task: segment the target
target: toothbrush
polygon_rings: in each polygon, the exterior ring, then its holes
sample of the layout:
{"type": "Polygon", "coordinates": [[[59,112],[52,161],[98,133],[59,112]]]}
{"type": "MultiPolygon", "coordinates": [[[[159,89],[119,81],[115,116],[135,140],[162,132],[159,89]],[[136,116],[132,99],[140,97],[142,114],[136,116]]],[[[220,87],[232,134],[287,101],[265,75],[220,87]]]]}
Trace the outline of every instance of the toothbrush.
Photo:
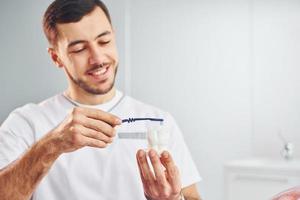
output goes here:
{"type": "Polygon", "coordinates": [[[130,123],[137,121],[157,121],[161,123],[163,123],[164,119],[158,118],[127,118],[129,119],[124,119],[123,118],[122,123],[127,123],[125,122],[130,123]]]}

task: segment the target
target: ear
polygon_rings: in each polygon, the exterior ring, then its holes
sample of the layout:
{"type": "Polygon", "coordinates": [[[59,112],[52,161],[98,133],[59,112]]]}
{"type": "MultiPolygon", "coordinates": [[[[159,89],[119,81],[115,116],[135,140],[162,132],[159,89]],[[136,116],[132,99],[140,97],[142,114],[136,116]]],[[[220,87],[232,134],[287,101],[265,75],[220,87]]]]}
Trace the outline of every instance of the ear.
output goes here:
{"type": "Polygon", "coordinates": [[[59,58],[59,57],[56,50],[54,48],[50,47],[47,49],[50,56],[52,60],[55,64],[57,66],[60,68],[62,68],[64,66],[60,59],[59,58]]]}

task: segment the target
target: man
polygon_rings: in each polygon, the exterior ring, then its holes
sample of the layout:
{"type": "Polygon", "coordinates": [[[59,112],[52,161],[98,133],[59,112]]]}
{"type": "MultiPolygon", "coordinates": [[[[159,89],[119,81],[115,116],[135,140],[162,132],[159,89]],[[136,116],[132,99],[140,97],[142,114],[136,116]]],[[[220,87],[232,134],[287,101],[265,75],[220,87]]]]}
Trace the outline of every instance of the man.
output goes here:
{"type": "Polygon", "coordinates": [[[23,200],[32,198],[36,200],[117,200],[121,199],[136,200],[146,199],[159,200],[200,199],[195,185],[200,179],[181,134],[173,119],[169,114],[124,95],[114,87],[114,83],[118,65],[118,58],[115,41],[115,34],[111,24],[109,13],[104,4],[97,0],[56,0],[50,5],[45,14],[43,23],[44,31],[50,45],[48,51],[55,64],[64,71],[68,80],[68,87],[66,91],[38,104],[29,104],[15,110],[2,125],[0,131],[0,198],[6,200],[23,200]],[[146,130],[146,124],[143,120],[125,124],[121,120],[129,117],[164,118],[164,125],[170,128],[171,140],[169,144],[169,152],[165,151],[159,156],[153,149],[148,152],[150,162],[147,162],[147,154],[143,149],[147,149],[147,142],[142,133],[146,130]]]}

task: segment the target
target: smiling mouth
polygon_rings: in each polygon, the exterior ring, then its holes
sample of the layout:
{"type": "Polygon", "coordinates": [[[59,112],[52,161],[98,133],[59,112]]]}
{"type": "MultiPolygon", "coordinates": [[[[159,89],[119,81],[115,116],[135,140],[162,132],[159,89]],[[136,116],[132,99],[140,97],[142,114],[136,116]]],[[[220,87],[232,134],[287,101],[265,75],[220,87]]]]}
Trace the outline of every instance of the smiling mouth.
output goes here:
{"type": "Polygon", "coordinates": [[[98,76],[102,75],[106,73],[109,67],[110,66],[105,66],[107,67],[101,67],[88,71],[87,75],[88,74],[94,76],[98,76]]]}

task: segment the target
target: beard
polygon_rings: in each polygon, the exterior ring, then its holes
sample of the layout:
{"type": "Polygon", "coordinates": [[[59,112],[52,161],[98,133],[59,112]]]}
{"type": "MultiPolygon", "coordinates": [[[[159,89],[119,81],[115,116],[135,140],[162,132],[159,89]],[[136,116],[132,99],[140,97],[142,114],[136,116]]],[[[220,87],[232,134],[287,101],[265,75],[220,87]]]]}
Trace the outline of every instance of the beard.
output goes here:
{"type": "MultiPolygon", "coordinates": [[[[90,84],[86,81],[82,80],[83,79],[73,77],[69,72],[67,68],[65,68],[65,70],[68,76],[73,83],[78,86],[86,92],[90,94],[97,95],[103,95],[107,93],[113,88],[115,82],[116,74],[117,76],[118,65],[117,65],[114,71],[114,75],[113,79],[109,84],[107,87],[103,88],[97,88],[97,86],[94,86],[90,84]]],[[[107,81],[109,80],[104,80],[107,81]]],[[[101,84],[103,83],[98,83],[101,84]]]]}

